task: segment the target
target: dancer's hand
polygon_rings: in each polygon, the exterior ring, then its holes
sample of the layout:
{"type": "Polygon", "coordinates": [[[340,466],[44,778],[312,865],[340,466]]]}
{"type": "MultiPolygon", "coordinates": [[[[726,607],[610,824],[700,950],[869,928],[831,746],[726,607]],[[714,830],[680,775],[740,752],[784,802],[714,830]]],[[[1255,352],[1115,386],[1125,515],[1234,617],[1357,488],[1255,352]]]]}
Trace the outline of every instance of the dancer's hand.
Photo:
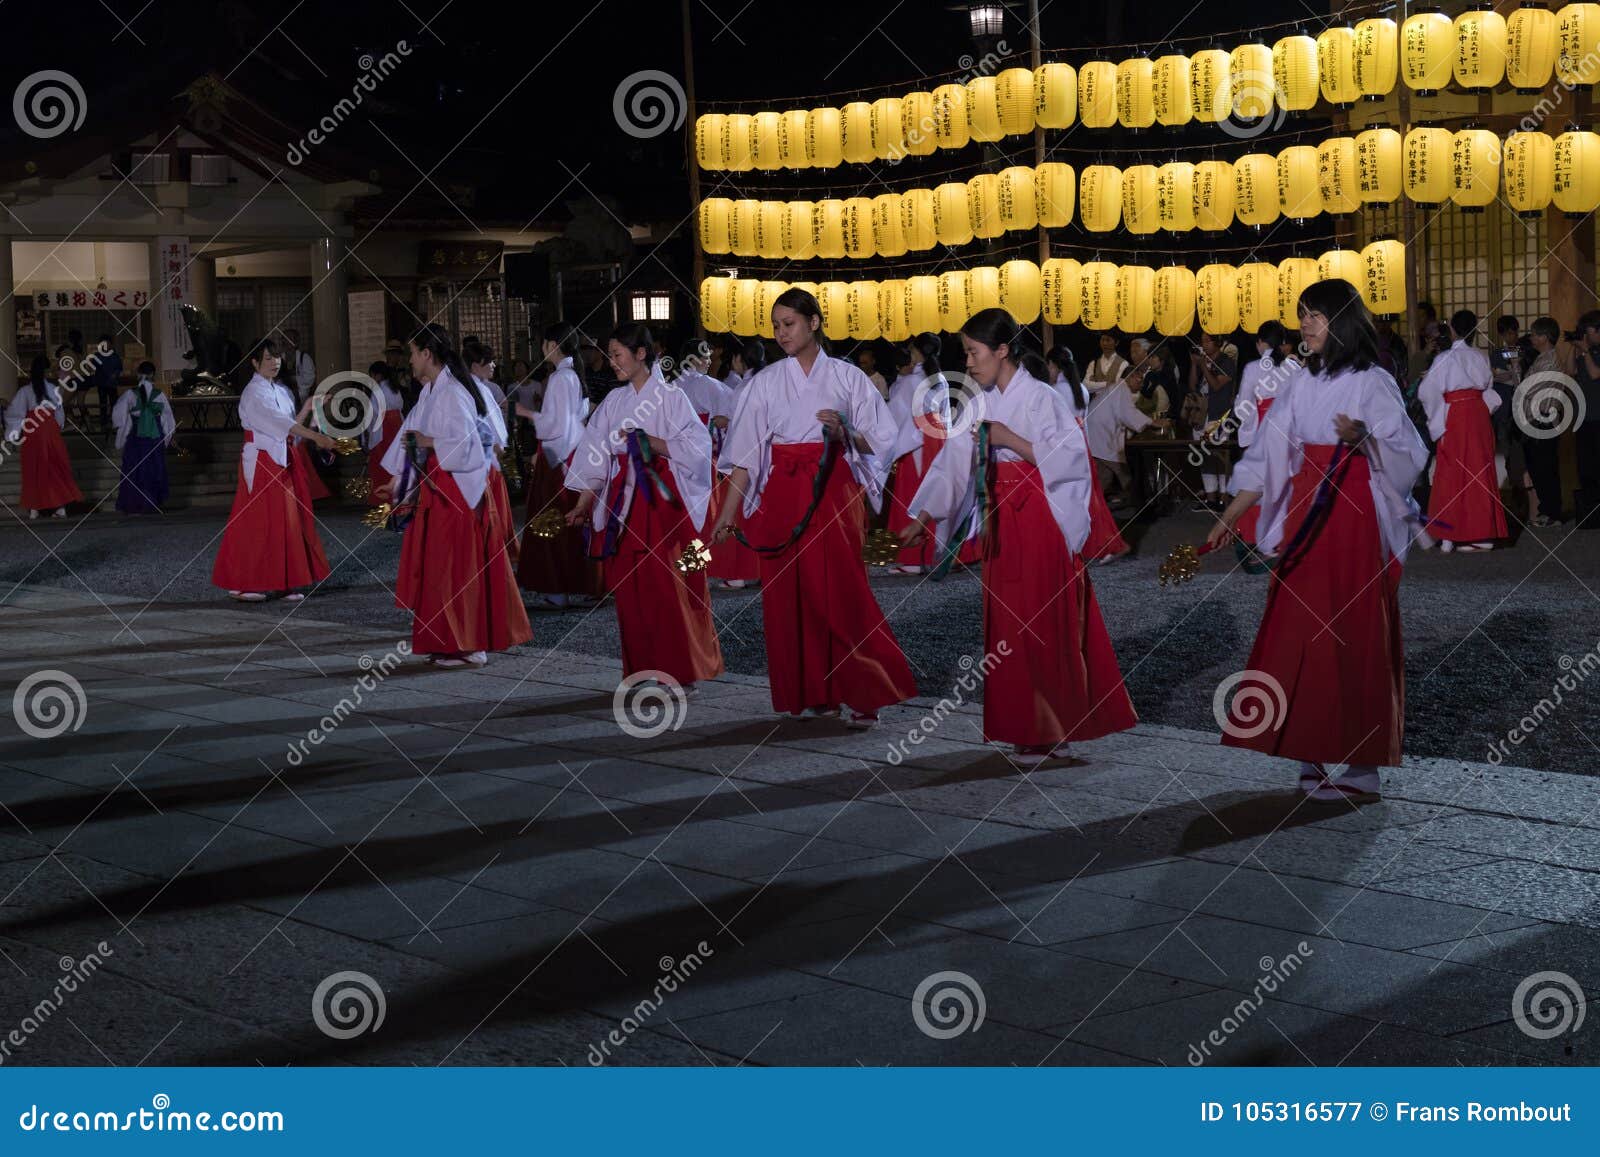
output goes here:
{"type": "Polygon", "coordinates": [[[1236,537],[1233,527],[1224,514],[1219,517],[1207,537],[1207,544],[1213,549],[1217,549],[1232,543],[1236,537]]]}
{"type": "Polygon", "coordinates": [[[311,439],[321,450],[330,451],[334,449],[337,443],[335,438],[319,432],[312,432],[311,439]]]}
{"type": "Polygon", "coordinates": [[[1358,444],[1367,438],[1368,432],[1365,423],[1360,421],[1354,421],[1346,415],[1341,413],[1334,418],[1334,426],[1337,434],[1341,441],[1353,445],[1358,444]]]}
{"type": "Polygon", "coordinates": [[[565,522],[569,527],[581,525],[589,519],[596,498],[592,491],[586,491],[581,494],[573,509],[565,515],[565,522]]]}
{"type": "Polygon", "coordinates": [[[903,527],[897,532],[897,536],[904,547],[913,548],[920,545],[926,538],[929,532],[931,521],[930,516],[924,511],[917,519],[903,527]]]}
{"type": "Polygon", "coordinates": [[[392,503],[394,483],[391,481],[382,484],[373,489],[370,496],[378,503],[392,503]]]}
{"type": "Polygon", "coordinates": [[[822,422],[826,429],[828,437],[835,440],[843,439],[844,420],[839,411],[831,409],[818,410],[816,415],[817,419],[822,422]]]}

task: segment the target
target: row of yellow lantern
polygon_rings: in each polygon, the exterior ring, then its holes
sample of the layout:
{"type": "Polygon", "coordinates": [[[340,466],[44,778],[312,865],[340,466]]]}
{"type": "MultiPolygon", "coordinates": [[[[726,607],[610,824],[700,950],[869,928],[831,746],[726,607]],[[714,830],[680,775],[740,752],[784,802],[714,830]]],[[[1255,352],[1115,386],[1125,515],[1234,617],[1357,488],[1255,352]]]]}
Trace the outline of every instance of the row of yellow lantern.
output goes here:
{"type": "Polygon", "coordinates": [[[1089,232],[1221,231],[1235,222],[1260,227],[1283,217],[1299,219],[1391,202],[1404,195],[1421,204],[1452,202],[1469,209],[1485,207],[1504,191],[1507,204],[1518,213],[1538,213],[1552,203],[1566,213],[1582,214],[1600,209],[1600,134],[1577,130],[1553,138],[1541,132],[1517,132],[1503,142],[1490,130],[1419,127],[1404,135],[1387,127],[1237,160],[1085,167],[1080,175],[1065,163],[1013,167],[928,189],[822,201],[767,201],[708,198],[699,205],[699,237],[706,253],[792,260],[891,257],[998,237],[1009,231],[1064,227],[1076,217],[1089,232]]]}
{"type": "Polygon", "coordinates": [[[1040,264],[1016,259],[1000,265],[883,281],[778,282],[722,277],[705,278],[700,287],[701,321],[708,331],[772,338],[771,310],[779,294],[791,286],[807,289],[822,307],[824,335],[832,339],[904,341],[921,332],[954,332],[979,310],[1004,307],[1019,324],[1030,324],[1043,315],[1053,326],[1081,323],[1089,329],[1182,336],[1198,327],[1208,334],[1253,333],[1270,319],[1298,329],[1298,299],[1308,284],[1337,277],[1356,285],[1370,309],[1384,315],[1405,311],[1403,244],[1384,239],[1359,250],[1333,250],[1318,258],[1296,257],[1277,263],[1209,264],[1196,271],[1178,265],[1163,268],[1055,258],[1040,264]]]}
{"type": "Polygon", "coordinates": [[[695,124],[695,153],[701,169],[734,171],[821,168],[916,156],[1045,129],[1171,126],[1264,117],[1276,106],[1290,112],[1310,110],[1320,97],[1336,105],[1385,96],[1400,79],[1423,94],[1441,89],[1453,80],[1466,89],[1489,89],[1507,80],[1518,89],[1541,90],[1554,75],[1570,88],[1600,82],[1600,3],[1576,3],[1553,13],[1541,6],[1524,6],[1507,19],[1486,7],[1451,19],[1435,9],[1416,12],[1400,27],[1387,17],[1326,29],[1316,39],[1300,33],[1265,44],[1131,59],[1008,69],[959,84],[829,108],[699,116],[695,124]]]}

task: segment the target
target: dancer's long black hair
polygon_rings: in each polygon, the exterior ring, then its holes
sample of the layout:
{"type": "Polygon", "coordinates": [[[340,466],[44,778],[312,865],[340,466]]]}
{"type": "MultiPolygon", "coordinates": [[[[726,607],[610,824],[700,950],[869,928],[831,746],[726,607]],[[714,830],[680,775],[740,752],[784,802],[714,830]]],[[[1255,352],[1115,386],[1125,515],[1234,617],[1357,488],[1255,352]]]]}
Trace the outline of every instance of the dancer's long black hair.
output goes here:
{"type": "Polygon", "coordinates": [[[1328,279],[1311,284],[1303,291],[1299,300],[1299,313],[1319,313],[1327,319],[1327,336],[1323,351],[1309,355],[1307,367],[1313,374],[1327,374],[1330,378],[1345,369],[1364,370],[1378,364],[1378,341],[1373,319],[1355,286],[1345,279],[1328,279]]]}
{"type": "Polygon", "coordinates": [[[942,342],[938,335],[930,332],[916,334],[910,341],[910,347],[920,362],[926,377],[931,379],[940,375],[942,371],[939,359],[942,347],[942,342]]]}
{"type": "Polygon", "coordinates": [[[1041,382],[1048,382],[1048,368],[1033,344],[1031,334],[1017,323],[1007,310],[997,307],[980,311],[965,323],[960,332],[967,337],[994,350],[1006,349],[1013,364],[1022,369],[1041,382]]]}
{"type": "Polygon", "coordinates": [[[471,398],[478,416],[487,416],[488,410],[481,391],[476,388],[469,370],[464,364],[452,341],[450,333],[439,323],[430,323],[417,332],[411,339],[412,343],[418,350],[430,353],[456,380],[471,398]]]}
{"type": "Polygon", "coordinates": [[[1284,345],[1287,332],[1286,327],[1279,321],[1274,319],[1264,322],[1257,332],[1257,341],[1269,345],[1268,355],[1275,366],[1282,365],[1288,356],[1287,352],[1280,348],[1284,345]]]}
{"type": "Polygon", "coordinates": [[[1059,345],[1050,350],[1047,356],[1047,362],[1061,370],[1064,378],[1071,387],[1071,393],[1077,410],[1082,411],[1086,409],[1088,404],[1088,394],[1081,380],[1081,375],[1072,351],[1067,346],[1059,345]]]}
{"type": "MultiPolygon", "coordinates": [[[[544,340],[557,344],[561,353],[573,360],[572,369],[579,379],[581,393],[586,396],[588,388],[585,360],[582,356],[583,335],[577,327],[565,321],[557,321],[547,326],[544,332],[544,340]]],[[[552,373],[556,367],[551,367],[552,373]]]]}
{"type": "MultiPolygon", "coordinates": [[[[248,357],[255,372],[260,375],[259,361],[268,356],[280,356],[275,340],[269,337],[261,337],[250,348],[248,357]]],[[[275,388],[284,390],[289,396],[292,406],[298,407],[299,403],[298,397],[292,383],[292,372],[288,381],[277,379],[267,379],[275,388]]]]}

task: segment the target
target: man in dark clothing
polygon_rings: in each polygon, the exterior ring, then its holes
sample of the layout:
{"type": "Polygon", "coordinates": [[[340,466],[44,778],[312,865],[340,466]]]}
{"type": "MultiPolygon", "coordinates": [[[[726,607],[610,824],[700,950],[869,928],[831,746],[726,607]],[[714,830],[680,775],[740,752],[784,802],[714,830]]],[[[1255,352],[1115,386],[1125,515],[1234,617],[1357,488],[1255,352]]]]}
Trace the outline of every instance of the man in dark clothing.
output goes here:
{"type": "Polygon", "coordinates": [[[111,426],[111,412],[115,405],[118,385],[123,371],[123,364],[119,354],[115,350],[113,337],[109,334],[101,334],[96,351],[95,367],[90,378],[98,398],[99,419],[102,430],[109,430],[111,426]]]}
{"type": "Polygon", "coordinates": [[[1600,529],[1600,310],[1590,310],[1580,317],[1575,353],[1575,376],[1582,392],[1583,407],[1582,424],[1575,427],[1575,444],[1579,485],[1576,500],[1580,528],[1600,529]]]}
{"type": "MultiPolygon", "coordinates": [[[[1186,418],[1190,423],[1192,436],[1197,440],[1203,439],[1209,430],[1228,415],[1235,397],[1236,361],[1225,355],[1219,337],[1206,333],[1201,337],[1199,356],[1191,363],[1190,400],[1186,400],[1186,418]],[[1204,410],[1191,402],[1196,394],[1203,400],[1204,410]]],[[[1228,474],[1202,472],[1204,499],[1193,506],[1194,510],[1223,509],[1226,503],[1228,474]]],[[[1221,470],[1220,459],[1208,459],[1207,466],[1214,470],[1221,470]]]]}

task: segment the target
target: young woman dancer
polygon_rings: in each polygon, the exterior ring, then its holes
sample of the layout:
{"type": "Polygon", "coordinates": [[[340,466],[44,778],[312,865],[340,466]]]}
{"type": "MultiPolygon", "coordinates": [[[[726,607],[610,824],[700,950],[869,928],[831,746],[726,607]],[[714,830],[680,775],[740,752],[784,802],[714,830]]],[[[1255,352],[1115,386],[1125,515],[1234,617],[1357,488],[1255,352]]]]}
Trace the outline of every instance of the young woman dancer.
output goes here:
{"type": "Polygon", "coordinates": [[[916,695],[913,676],[871,590],[861,559],[864,534],[863,496],[877,510],[897,432],[883,398],[858,367],[829,356],[820,345],[821,309],[813,295],[792,287],[778,296],[771,312],[777,343],[787,357],[761,371],[744,387],[723,450],[721,468],[729,472],[730,499],[719,514],[713,536],[718,542],[740,532],[760,554],[763,615],[773,709],[792,714],[832,714],[847,706],[854,714],[845,721],[854,726],[873,726],[881,708],[916,695]]]}
{"type": "Polygon", "coordinates": [[[464,344],[462,355],[472,377],[473,383],[483,399],[494,434],[494,444],[489,455],[489,470],[486,491],[496,519],[507,531],[507,549],[511,558],[518,557],[517,529],[513,519],[509,493],[501,466],[500,454],[510,442],[505,418],[504,397],[492,381],[497,364],[491,347],[476,338],[464,344]]]}
{"type": "Polygon", "coordinates": [[[1065,397],[1041,380],[1047,373],[1041,358],[1024,352],[1027,335],[1004,309],[986,309],[973,316],[961,330],[968,371],[985,392],[973,400],[976,427],[948,440],[911,505],[918,518],[901,535],[911,543],[935,528],[941,556],[955,551],[967,536],[981,537],[983,614],[987,670],[984,695],[984,737],[1014,745],[1016,762],[1028,767],[1064,754],[1063,745],[1128,729],[1137,722],[1081,553],[1090,533],[1093,468],[1084,435],[1065,397]]]}
{"type": "MultiPolygon", "coordinates": [[[[1236,435],[1241,451],[1248,449],[1266,423],[1271,409],[1286,392],[1287,386],[1301,367],[1299,361],[1285,352],[1286,330],[1280,321],[1269,320],[1258,329],[1256,347],[1260,358],[1244,366],[1236,408],[1240,421],[1236,435]]],[[[1250,547],[1256,544],[1260,507],[1252,506],[1239,520],[1234,532],[1241,541],[1250,547]]],[[[1230,493],[1237,494],[1239,488],[1236,479],[1230,487],[1230,493]]]]}
{"type": "MultiPolygon", "coordinates": [[[[922,333],[912,338],[905,352],[910,362],[907,372],[899,375],[888,392],[888,406],[898,431],[893,453],[893,472],[889,487],[888,530],[897,534],[914,520],[908,506],[947,436],[949,412],[948,389],[939,365],[940,339],[936,334],[922,333]]],[[[902,549],[891,573],[916,575],[934,564],[932,541],[925,539],[921,545],[902,549]]]]}
{"type": "MultiPolygon", "coordinates": [[[[766,346],[760,338],[744,340],[733,339],[732,351],[727,356],[732,369],[724,384],[729,387],[726,416],[718,420],[721,430],[717,446],[719,463],[726,443],[727,429],[749,383],[766,364],[766,346]]],[[[712,557],[707,574],[714,583],[729,590],[759,585],[762,573],[759,556],[741,541],[731,537],[712,546],[712,557]]],[[[719,466],[714,492],[711,517],[713,526],[719,519],[728,499],[728,476],[719,466]]]]}
{"type": "Polygon", "coordinates": [[[21,441],[22,505],[29,510],[31,519],[38,519],[44,512],[53,511],[53,517],[66,518],[66,505],[82,501],[83,496],[73,477],[71,463],[62,433],[65,421],[63,396],[58,384],[53,378],[49,359],[39,354],[31,363],[29,381],[19,386],[5,413],[5,436],[14,443],[21,441]]]}
{"type": "Polygon", "coordinates": [[[375,402],[381,399],[382,415],[380,426],[366,435],[369,446],[368,455],[369,505],[379,505],[378,492],[394,481],[382,467],[382,461],[400,430],[404,417],[403,399],[392,383],[392,372],[385,361],[374,361],[366,371],[376,385],[375,402]]]}
{"type": "Polygon", "coordinates": [[[1498,484],[1495,457],[1496,442],[1491,416],[1501,404],[1487,356],[1472,345],[1478,318],[1469,310],[1456,311],[1449,324],[1455,339],[1450,347],[1436,356],[1418,387],[1417,396],[1427,415],[1429,435],[1435,442],[1435,462],[1429,500],[1429,519],[1439,524],[1432,534],[1440,540],[1441,551],[1479,552],[1492,549],[1495,541],[1508,538],[1507,522],[1498,484]]]}
{"type": "Polygon", "coordinates": [[[170,402],[164,391],[155,385],[156,366],[145,360],[137,368],[137,384],[117,400],[111,411],[111,420],[116,433],[116,448],[122,451],[121,482],[116,507],[121,512],[131,514],[159,512],[169,496],[169,480],[165,452],[174,437],[176,426],[170,402]]]}
{"type": "MultiPolygon", "coordinates": [[[[1124,556],[1130,551],[1108,506],[1100,482],[1099,471],[1091,460],[1090,533],[1081,553],[1086,560],[1098,565],[1108,564],[1124,556]]],[[[1087,443],[1086,416],[1089,404],[1089,393],[1080,378],[1075,358],[1070,349],[1064,346],[1057,346],[1050,351],[1047,361],[1051,384],[1066,398],[1087,443]]]]}
{"type": "Polygon", "coordinates": [[[385,460],[383,468],[398,479],[420,459],[421,481],[414,519],[405,527],[396,602],[413,610],[413,651],[429,655],[437,667],[483,666],[489,653],[531,640],[532,632],[515,583],[506,546],[508,531],[487,492],[496,435],[490,407],[441,326],[431,323],[410,340],[412,376],[427,385],[385,460]]]}
{"type": "Polygon", "coordinates": [[[240,395],[239,414],[244,436],[236,494],[212,573],[212,582],[238,601],[261,602],[272,592],[284,592],[291,601],[305,597],[298,589],[320,582],[331,573],[302,483],[297,484],[294,462],[304,461],[290,442],[293,437],[327,450],[334,446],[335,439],[302,424],[306,407],[298,406],[292,389],[277,380],[280,358],[274,341],[263,338],[248,355],[254,374],[240,395]]]}
{"type": "Polygon", "coordinates": [[[1400,763],[1404,716],[1404,665],[1397,589],[1406,552],[1421,523],[1409,493],[1429,457],[1392,377],[1378,365],[1377,335],[1371,318],[1354,285],[1338,279],[1314,283],[1300,295],[1299,316],[1309,363],[1298,373],[1235,470],[1239,491],[1208,538],[1214,546],[1229,541],[1242,514],[1260,501],[1259,544],[1264,553],[1276,555],[1265,611],[1246,667],[1269,691],[1265,713],[1250,711],[1262,698],[1232,704],[1222,743],[1301,761],[1300,788],[1316,800],[1369,799],[1379,794],[1379,767],[1400,763]],[[1329,765],[1349,764],[1342,779],[1329,778],[1329,765]]]}
{"type": "Polygon", "coordinates": [[[566,519],[574,527],[591,520],[590,554],[603,559],[604,584],[616,602],[625,677],[655,671],[685,687],[723,673],[723,660],[713,624],[705,572],[681,572],[676,565],[685,548],[702,533],[711,491],[711,437],[686,393],[663,380],[655,358],[653,337],[645,326],[632,322],[615,330],[608,343],[608,357],[621,385],[609,393],[594,413],[567,471],[565,486],[575,492],[576,502],[566,519]]]}

